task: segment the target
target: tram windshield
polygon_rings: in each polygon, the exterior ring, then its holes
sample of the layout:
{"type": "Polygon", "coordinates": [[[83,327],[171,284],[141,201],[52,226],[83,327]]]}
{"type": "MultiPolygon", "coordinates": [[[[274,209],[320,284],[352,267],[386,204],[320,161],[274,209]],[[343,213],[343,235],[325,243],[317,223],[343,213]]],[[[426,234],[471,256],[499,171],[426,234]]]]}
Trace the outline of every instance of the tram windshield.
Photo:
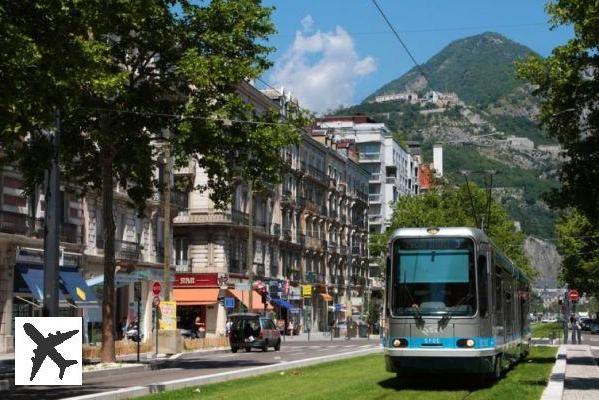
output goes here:
{"type": "Polygon", "coordinates": [[[394,248],[394,258],[395,262],[393,273],[392,309],[394,315],[445,315],[468,316],[474,315],[476,308],[474,254],[474,244],[472,240],[467,238],[402,238],[395,241],[394,248]]]}

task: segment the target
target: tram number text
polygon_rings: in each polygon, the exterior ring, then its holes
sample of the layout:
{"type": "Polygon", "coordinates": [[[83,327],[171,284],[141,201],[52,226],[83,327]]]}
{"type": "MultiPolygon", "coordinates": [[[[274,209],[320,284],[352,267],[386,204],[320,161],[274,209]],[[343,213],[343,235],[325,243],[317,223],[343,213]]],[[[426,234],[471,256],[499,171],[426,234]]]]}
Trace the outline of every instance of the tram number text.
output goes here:
{"type": "Polygon", "coordinates": [[[441,342],[439,338],[424,338],[424,344],[441,344],[441,342]]]}

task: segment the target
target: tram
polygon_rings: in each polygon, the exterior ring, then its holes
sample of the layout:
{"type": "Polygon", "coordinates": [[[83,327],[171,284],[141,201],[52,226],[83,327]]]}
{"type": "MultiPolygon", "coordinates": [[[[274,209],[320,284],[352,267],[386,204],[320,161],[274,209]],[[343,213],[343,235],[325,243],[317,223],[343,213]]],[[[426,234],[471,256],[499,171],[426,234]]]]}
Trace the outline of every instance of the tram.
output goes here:
{"type": "Polygon", "coordinates": [[[400,376],[413,373],[476,374],[499,379],[508,367],[528,354],[531,336],[528,318],[530,295],[530,281],[490,240],[482,230],[465,227],[443,227],[439,228],[405,228],[394,231],[389,241],[386,274],[384,346],[386,369],[400,376]]]}

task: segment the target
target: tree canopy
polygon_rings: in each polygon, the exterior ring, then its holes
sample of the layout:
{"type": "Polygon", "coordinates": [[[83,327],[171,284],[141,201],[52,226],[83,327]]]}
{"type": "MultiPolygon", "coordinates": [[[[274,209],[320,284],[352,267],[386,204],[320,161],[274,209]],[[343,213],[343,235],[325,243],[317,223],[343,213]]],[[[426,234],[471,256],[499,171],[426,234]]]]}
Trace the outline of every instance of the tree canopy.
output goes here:
{"type": "MultiPolygon", "coordinates": [[[[476,221],[471,205],[468,188],[465,184],[458,187],[446,185],[437,186],[432,190],[418,196],[401,196],[395,205],[390,227],[387,231],[388,235],[395,229],[409,227],[456,227],[460,226],[475,227],[476,221]]],[[[488,226],[486,232],[500,250],[504,253],[521,269],[531,278],[536,275],[523,251],[524,234],[516,229],[513,221],[509,219],[506,212],[498,202],[492,200],[490,206],[490,219],[484,223],[488,226]]],[[[475,210],[479,215],[486,214],[487,191],[470,182],[470,189],[475,210]]]]}
{"type": "Polygon", "coordinates": [[[68,181],[85,190],[102,191],[104,243],[103,361],[114,361],[112,302],[114,290],[114,246],[113,189],[117,183],[126,189],[132,204],[143,214],[147,200],[159,187],[155,172],[161,161],[161,146],[168,145],[176,166],[182,166],[193,156],[209,178],[205,187],[216,204],[222,206],[230,201],[235,179],[239,177],[255,182],[257,187],[277,181],[282,171],[281,148],[298,140],[297,127],[304,122],[301,111],[292,112],[284,123],[278,112],[254,110],[239,94],[239,87],[244,81],[260,76],[270,64],[267,58],[272,49],[265,44],[274,27],[270,19],[272,9],[261,5],[261,0],[217,0],[194,2],[185,0],[113,1],[81,1],[51,0],[33,3],[11,0],[0,5],[0,26],[7,35],[0,37],[0,89],[9,95],[0,99],[0,125],[2,145],[8,161],[19,165],[29,189],[41,184],[46,169],[55,153],[46,134],[53,130],[56,111],[60,112],[61,128],[60,164],[68,181]]]}

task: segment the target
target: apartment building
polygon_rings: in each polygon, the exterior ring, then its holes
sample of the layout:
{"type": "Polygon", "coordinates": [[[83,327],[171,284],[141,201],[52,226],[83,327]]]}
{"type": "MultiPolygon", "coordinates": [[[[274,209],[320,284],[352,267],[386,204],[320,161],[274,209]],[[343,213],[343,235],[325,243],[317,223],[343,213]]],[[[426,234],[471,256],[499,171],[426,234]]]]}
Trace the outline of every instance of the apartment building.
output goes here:
{"type": "MultiPolygon", "coordinates": [[[[350,143],[339,148],[331,135],[313,136],[307,132],[301,132],[301,144],[284,149],[282,156],[289,166],[281,183],[268,192],[250,193],[246,183],[238,181],[231,204],[227,210],[216,210],[207,193],[192,191],[189,195],[189,207],[174,219],[174,236],[177,252],[177,272],[174,295],[178,305],[178,315],[181,322],[196,314],[205,322],[208,334],[223,334],[227,312],[238,310],[274,312],[278,320],[293,321],[305,330],[326,330],[336,317],[340,319],[354,312],[361,312],[367,281],[368,256],[367,249],[367,201],[368,173],[358,164],[355,150],[350,143]],[[250,200],[253,217],[252,264],[247,266],[250,200]],[[270,301],[265,304],[261,302],[261,291],[267,291],[270,301]],[[250,290],[248,286],[250,272],[255,276],[250,290]],[[249,290],[255,291],[249,303],[249,290]],[[301,292],[302,285],[311,289],[301,292]]],[[[277,92],[262,93],[247,83],[239,88],[243,97],[250,100],[258,110],[282,105],[285,96],[277,92]]],[[[196,184],[204,183],[207,177],[199,167],[176,172],[189,174],[196,184]]]]}
{"type": "Polygon", "coordinates": [[[352,140],[356,143],[359,154],[359,164],[370,173],[368,193],[369,197],[369,231],[375,233],[384,232],[390,221],[393,211],[393,204],[402,195],[419,194],[418,177],[418,162],[393,136],[385,124],[376,122],[367,116],[329,116],[317,120],[315,131],[328,132],[338,140],[352,140]]]}
{"type": "MultiPolygon", "coordinates": [[[[0,353],[14,351],[14,318],[21,316],[41,316],[43,293],[43,275],[44,249],[43,244],[45,208],[44,194],[39,191],[28,196],[24,193],[22,176],[9,166],[0,171],[0,286],[0,353]]],[[[81,316],[84,320],[84,341],[99,341],[103,272],[104,242],[102,236],[101,202],[97,194],[89,193],[83,198],[74,187],[61,191],[60,240],[61,255],[59,264],[60,292],[60,316],[81,316]]],[[[126,204],[129,200],[123,188],[117,187],[114,192],[115,240],[115,254],[117,266],[116,281],[115,325],[125,317],[134,320],[133,282],[142,282],[142,308],[141,329],[146,338],[151,337],[151,285],[156,280],[162,280],[163,262],[163,222],[161,201],[159,195],[148,201],[144,215],[140,216],[126,204]]],[[[173,212],[186,205],[176,203],[182,197],[175,194],[173,212]]]]}

